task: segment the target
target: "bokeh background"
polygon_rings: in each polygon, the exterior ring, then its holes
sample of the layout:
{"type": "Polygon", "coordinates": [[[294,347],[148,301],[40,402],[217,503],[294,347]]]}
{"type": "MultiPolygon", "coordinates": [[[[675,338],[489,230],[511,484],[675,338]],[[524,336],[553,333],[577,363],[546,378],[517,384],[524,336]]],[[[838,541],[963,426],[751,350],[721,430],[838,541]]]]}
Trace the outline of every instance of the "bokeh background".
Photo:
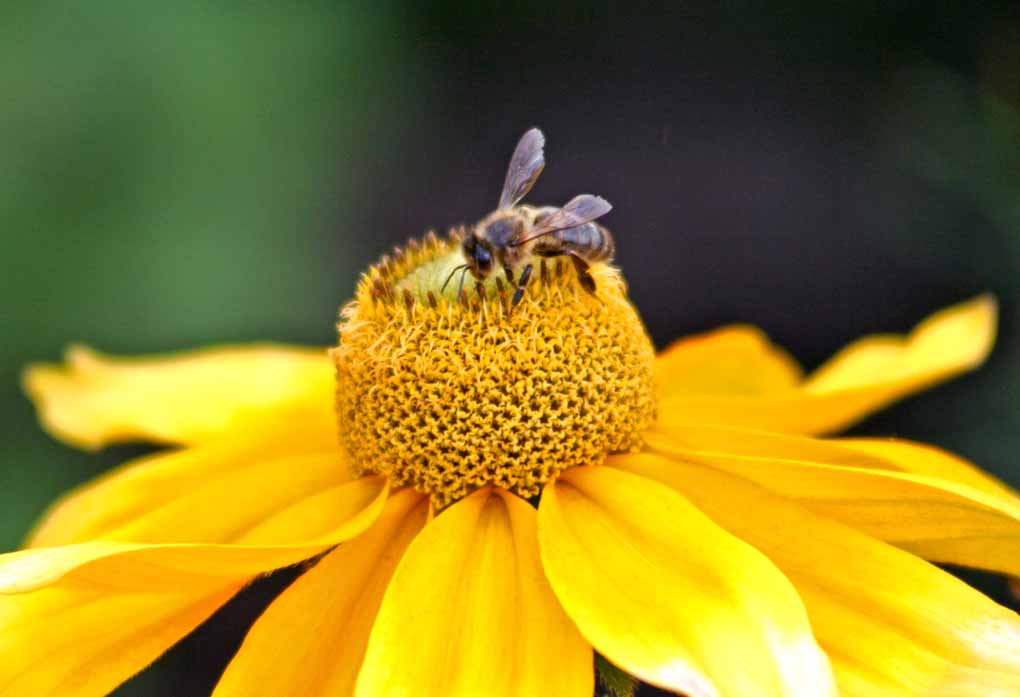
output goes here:
{"type": "MultiPolygon", "coordinates": [[[[547,167],[530,200],[557,204],[582,191],[603,194],[616,205],[609,219],[633,294],[657,343],[734,320],[757,323],[811,368],[848,340],[868,332],[904,330],[936,308],[991,289],[1002,301],[1000,345],[984,370],[895,407],[859,426],[858,432],[904,435],[952,448],[1020,486],[1020,14],[1008,3],[841,2],[678,3],[669,13],[584,3],[374,3],[173,3],[112,1],[5,3],[0,13],[0,415],[0,549],[14,549],[48,500],[141,450],[124,447],[83,455],[43,436],[17,382],[24,363],[57,359],[66,343],[81,340],[109,352],[137,353],[260,339],[329,345],[337,307],[351,295],[357,272],[390,246],[425,230],[478,219],[494,207],[512,146],[527,127],[540,124],[548,136],[547,167]]],[[[117,695],[206,695],[251,618],[287,580],[286,575],[258,585],[117,695]]],[[[1003,580],[967,575],[989,593],[1008,603],[1003,580]]]]}

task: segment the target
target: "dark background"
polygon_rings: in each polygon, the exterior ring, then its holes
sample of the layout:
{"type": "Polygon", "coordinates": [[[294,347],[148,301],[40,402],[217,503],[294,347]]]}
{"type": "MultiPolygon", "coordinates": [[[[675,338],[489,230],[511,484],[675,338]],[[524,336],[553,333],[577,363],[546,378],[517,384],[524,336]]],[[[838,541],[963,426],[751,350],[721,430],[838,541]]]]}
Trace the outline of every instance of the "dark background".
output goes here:
{"type": "MultiPolygon", "coordinates": [[[[824,10],[809,2],[680,3],[670,12],[582,3],[429,4],[382,2],[369,11],[327,2],[218,4],[200,1],[9,3],[0,12],[0,403],[0,549],[13,549],[46,503],[60,492],[139,451],[120,447],[93,456],[66,449],[43,435],[18,387],[19,370],[29,360],[57,359],[64,344],[81,340],[109,352],[136,353],[259,339],[331,344],[336,309],[351,295],[357,272],[392,245],[425,230],[478,219],[495,206],[510,151],[525,128],[538,124],[547,132],[547,168],[530,201],[557,204],[582,191],[605,195],[616,207],[606,221],[617,237],[620,262],[657,345],[734,320],[757,323],[810,367],[861,333],[906,329],[934,309],[991,289],[1002,301],[1000,345],[983,371],[884,412],[857,430],[928,440],[962,453],[1014,484],[1020,484],[1020,342],[1017,315],[1020,278],[1020,15],[1006,3],[831,2],[824,10]]],[[[206,695],[257,608],[287,581],[285,576],[260,584],[118,695],[206,695]]],[[[968,577],[1005,602],[1001,579],[968,577]]]]}

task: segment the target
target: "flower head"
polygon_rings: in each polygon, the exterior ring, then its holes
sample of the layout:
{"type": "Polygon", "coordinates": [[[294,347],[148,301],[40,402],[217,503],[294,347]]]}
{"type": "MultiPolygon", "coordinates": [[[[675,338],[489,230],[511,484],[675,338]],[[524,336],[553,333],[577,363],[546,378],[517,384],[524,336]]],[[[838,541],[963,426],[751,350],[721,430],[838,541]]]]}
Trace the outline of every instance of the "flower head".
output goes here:
{"type": "Polygon", "coordinates": [[[546,482],[569,467],[601,464],[609,453],[636,449],[655,412],[653,377],[654,349],[636,312],[627,299],[620,273],[608,265],[597,267],[598,296],[583,291],[565,260],[543,262],[530,301],[511,311],[508,294],[491,281],[471,289],[470,297],[435,292],[461,259],[456,236],[444,241],[430,236],[423,245],[413,244],[368,271],[359,285],[356,299],[342,311],[339,346],[330,352],[337,369],[337,406],[340,440],[358,474],[371,472],[383,475],[394,485],[410,485],[428,495],[441,508],[488,484],[527,498],[537,496],[546,482]]]}
{"type": "Polygon", "coordinates": [[[215,695],[557,695],[591,697],[594,687],[593,652],[640,680],[693,697],[797,697],[905,695],[1004,696],[1020,693],[1020,618],[925,560],[1020,574],[1020,501],[1008,488],[951,454],[909,441],[821,438],[888,403],[979,364],[990,350],[995,330],[995,302],[984,296],[933,315],[906,337],[874,336],[851,345],[809,377],[754,328],[738,326],[679,341],[656,358],[618,272],[607,265],[594,266],[594,296],[556,263],[541,269],[517,308],[493,279],[463,295],[441,284],[458,258],[451,242],[429,237],[369,269],[341,319],[339,345],[330,352],[272,346],[234,347],[152,359],[114,359],[75,347],[64,365],[29,368],[24,382],[46,428],[69,443],[92,448],[121,440],[148,439],[174,447],[126,465],[56,503],[23,549],[0,557],[0,694],[27,695],[104,695],[181,639],[257,575],[313,559],[256,623],[217,686],[215,695]]]}

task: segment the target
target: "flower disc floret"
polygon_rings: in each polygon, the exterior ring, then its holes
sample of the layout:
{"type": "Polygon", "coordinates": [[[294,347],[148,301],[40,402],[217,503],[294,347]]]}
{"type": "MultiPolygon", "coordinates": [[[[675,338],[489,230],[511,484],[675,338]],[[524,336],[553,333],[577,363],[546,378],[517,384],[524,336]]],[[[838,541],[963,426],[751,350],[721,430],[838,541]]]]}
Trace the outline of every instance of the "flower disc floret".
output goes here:
{"type": "Polygon", "coordinates": [[[598,292],[592,296],[581,287],[571,264],[561,259],[539,260],[522,304],[510,310],[511,289],[500,272],[479,285],[469,274],[462,293],[458,276],[443,290],[444,281],[462,260],[456,232],[444,240],[431,235],[383,259],[363,275],[355,299],[341,311],[338,347],[331,352],[337,371],[337,409],[341,440],[358,473],[383,473],[396,486],[409,485],[431,496],[435,506],[443,507],[486,485],[496,485],[528,498],[538,494],[544,483],[566,468],[601,463],[609,453],[635,449],[655,415],[653,375],[654,350],[617,269],[603,263],[592,268],[598,292]]]}

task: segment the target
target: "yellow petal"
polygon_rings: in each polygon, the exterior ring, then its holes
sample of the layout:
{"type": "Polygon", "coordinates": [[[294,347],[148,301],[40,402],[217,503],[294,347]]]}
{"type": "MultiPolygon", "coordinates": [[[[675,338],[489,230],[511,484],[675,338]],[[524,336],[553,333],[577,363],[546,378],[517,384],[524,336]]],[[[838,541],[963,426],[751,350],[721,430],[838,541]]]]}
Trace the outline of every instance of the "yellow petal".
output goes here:
{"type": "Polygon", "coordinates": [[[815,634],[833,662],[844,695],[951,695],[958,697],[1020,694],[1020,618],[954,577],[909,554],[818,515],[751,482],[713,468],[647,454],[611,457],[608,464],[666,484],[689,498],[720,525],[766,554],[793,582],[806,605],[815,634]]]}
{"type": "MultiPolygon", "coordinates": [[[[711,452],[690,447],[700,429],[692,428],[676,429],[677,438],[665,435],[661,428],[646,435],[649,448],[692,462],[698,462],[738,474],[769,489],[801,502],[805,506],[932,560],[1020,575],[1020,498],[1007,492],[992,493],[947,479],[908,473],[898,464],[911,447],[904,443],[880,453],[876,448],[864,453],[830,440],[826,447],[846,450],[847,456],[838,460],[819,457],[818,441],[781,436],[787,455],[748,456],[745,447],[738,445],[725,449],[717,443],[711,452]],[[884,458],[888,468],[846,466],[856,452],[870,462],[884,458]],[[792,450],[798,439],[804,442],[805,454],[799,458],[792,450]]],[[[767,434],[749,434],[757,442],[767,441],[767,434]]],[[[733,444],[743,438],[739,431],[730,431],[733,444]]]]}
{"type": "Polygon", "coordinates": [[[254,625],[216,688],[214,697],[247,697],[251,695],[314,695],[318,697],[349,697],[353,692],[373,622],[394,569],[412,540],[425,524],[429,506],[422,495],[408,489],[395,494],[387,503],[384,513],[369,531],[329,553],[278,597],[254,625]]]}
{"type": "Polygon", "coordinates": [[[53,546],[104,538],[136,542],[167,543],[232,542],[269,516],[295,502],[350,479],[350,467],[336,451],[285,455],[273,452],[260,443],[242,441],[210,444],[141,458],[65,497],[52,508],[30,538],[30,546],[53,546]]]}
{"type": "Polygon", "coordinates": [[[264,455],[271,456],[280,454],[272,449],[273,443],[255,439],[224,439],[217,443],[160,453],[128,462],[62,497],[49,509],[28,539],[27,546],[53,546],[84,541],[101,537],[125,521],[135,519],[198,486],[210,478],[243,469],[264,455]]]}
{"type": "MultiPolygon", "coordinates": [[[[872,612],[855,608],[808,589],[802,596],[821,640],[829,653],[843,697],[914,697],[918,695],[945,695],[955,697],[1014,697],[1020,693],[1020,675],[959,664],[957,654],[943,653],[923,645],[894,622],[876,618],[872,612]]],[[[995,650],[1014,652],[1018,638],[1014,620],[1007,648],[1001,638],[995,650]]],[[[973,628],[973,624],[960,620],[967,628],[973,628]]]]}
{"type": "Polygon", "coordinates": [[[253,432],[269,427],[295,432],[297,440],[314,440],[327,444],[336,439],[332,406],[334,386],[333,368],[324,349],[303,349],[269,345],[255,345],[244,347],[226,347],[144,358],[111,358],[80,346],[69,348],[64,365],[37,364],[25,369],[23,386],[37,407],[44,427],[54,436],[82,448],[95,449],[110,443],[137,440],[192,444],[220,437],[226,433],[244,429],[253,432]]]}
{"type": "Polygon", "coordinates": [[[688,425],[672,427],[656,425],[645,433],[645,441],[652,449],[706,458],[714,454],[783,460],[803,460],[872,468],[897,470],[896,465],[879,455],[874,455],[847,447],[841,440],[813,438],[790,434],[717,426],[688,425]]]}
{"type": "Polygon", "coordinates": [[[804,387],[807,392],[818,394],[857,389],[879,383],[888,383],[891,390],[895,383],[900,383],[890,395],[924,388],[948,376],[981,365],[994,345],[997,320],[997,303],[992,295],[983,296],[939,311],[924,320],[906,336],[880,335],[866,337],[850,344],[807,378],[804,387]]]}
{"type": "Polygon", "coordinates": [[[0,596],[0,693],[6,697],[102,697],[152,662],[206,619],[239,589],[238,584],[178,591],[112,594],[67,584],[17,596],[0,596]]]}
{"type": "MultiPolygon", "coordinates": [[[[997,306],[993,296],[986,295],[932,314],[905,337],[888,335],[866,337],[845,348],[795,389],[767,391],[755,394],[666,391],[660,403],[660,423],[669,426],[692,424],[717,424],[795,433],[825,433],[845,428],[872,412],[906,396],[980,365],[992,348],[996,332],[997,306]]],[[[757,370],[752,361],[748,370],[757,370]]]]}
{"type": "Polygon", "coordinates": [[[799,366],[785,351],[771,344],[764,332],[751,326],[737,325],[678,340],[659,355],[656,362],[656,378],[664,393],[668,395],[683,393],[754,395],[788,390],[797,386],[802,376],[799,366]]]}
{"type": "Polygon", "coordinates": [[[537,546],[534,509],[510,494],[484,489],[460,501],[438,515],[410,545],[385,594],[371,636],[355,694],[361,697],[412,695],[419,697],[520,697],[545,694],[567,697],[590,697],[594,689],[592,652],[556,601],[542,573],[537,546]]]}
{"type": "Polygon", "coordinates": [[[319,494],[338,482],[350,479],[348,467],[336,452],[281,458],[216,477],[211,477],[200,485],[105,533],[104,537],[135,542],[170,543],[233,542],[276,513],[300,501],[319,494]]]}
{"type": "Polygon", "coordinates": [[[893,463],[903,471],[921,475],[953,481],[990,494],[1016,500],[1018,494],[1006,484],[966,460],[933,446],[921,443],[896,439],[841,438],[833,442],[866,454],[878,456],[887,462],[893,463]]]}
{"type": "Polygon", "coordinates": [[[332,541],[338,534],[345,539],[349,539],[351,532],[367,524],[371,525],[378,516],[387,497],[389,485],[381,477],[366,475],[354,481],[338,485],[298,500],[259,522],[234,541],[235,545],[262,546],[294,545],[296,541],[332,541]]]}
{"type": "Polygon", "coordinates": [[[644,681],[695,697],[793,696],[818,697],[835,693],[829,664],[813,638],[804,609],[793,587],[763,555],[721,529],[676,492],[651,480],[603,467],[570,468],[555,484],[546,487],[539,509],[539,533],[543,564],[554,591],[585,637],[608,659],[644,681]]]}
{"type": "Polygon", "coordinates": [[[279,542],[279,530],[288,528],[276,518],[264,536],[270,540],[251,539],[252,544],[141,544],[113,541],[97,541],[56,547],[32,549],[0,555],[0,593],[23,593],[50,585],[62,579],[105,588],[169,591],[193,586],[208,587],[217,579],[242,579],[304,560],[363,532],[379,517],[389,488],[380,477],[363,477],[310,499],[317,514],[309,514],[307,501],[299,502],[279,513],[291,521],[291,533],[284,543],[279,542]]]}

